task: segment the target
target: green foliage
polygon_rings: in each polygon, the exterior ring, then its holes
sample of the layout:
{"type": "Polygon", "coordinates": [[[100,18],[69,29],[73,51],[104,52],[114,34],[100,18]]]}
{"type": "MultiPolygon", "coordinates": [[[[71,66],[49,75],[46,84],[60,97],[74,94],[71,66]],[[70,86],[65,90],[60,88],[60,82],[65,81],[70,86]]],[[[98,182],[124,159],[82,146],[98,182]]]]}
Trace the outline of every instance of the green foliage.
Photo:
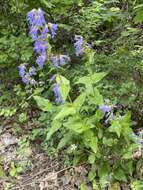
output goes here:
{"type": "MultiPolygon", "coordinates": [[[[33,129],[31,136],[23,136],[19,144],[18,154],[21,155],[31,154],[29,138],[31,140],[41,139],[43,147],[49,151],[54,152],[62,150],[71,158],[73,163],[84,162],[90,164],[90,170],[88,175],[88,179],[92,184],[94,190],[104,189],[109,187],[109,190],[121,189],[119,183],[131,183],[132,190],[138,190],[142,189],[142,173],[138,168],[142,163],[137,162],[134,155],[139,154],[141,159],[139,146],[137,143],[138,138],[135,134],[136,129],[133,124],[137,124],[138,129],[142,127],[143,119],[143,102],[142,98],[143,92],[143,54],[142,37],[143,5],[141,0],[130,0],[126,1],[112,0],[94,0],[90,1],[78,0],[50,0],[30,1],[18,0],[3,0],[1,8],[2,12],[0,47],[1,51],[0,60],[0,116],[4,119],[15,118],[20,125],[23,125],[29,121],[34,119],[29,112],[38,112],[40,116],[37,122],[39,126],[33,129]],[[58,37],[49,43],[49,52],[58,54],[68,52],[71,58],[71,64],[56,71],[51,67],[48,60],[44,70],[38,72],[36,79],[39,83],[34,87],[18,85],[19,81],[17,67],[22,63],[27,63],[32,66],[34,62],[33,45],[31,40],[28,36],[28,25],[26,19],[27,12],[34,8],[41,7],[45,12],[47,22],[54,22],[59,24],[58,37]],[[76,57],[73,47],[74,37],[75,33],[83,35],[84,39],[91,44],[92,48],[89,50],[86,49],[83,57],[76,57]],[[60,84],[59,88],[64,104],[60,105],[55,104],[52,94],[52,85],[49,80],[52,74],[56,75],[55,82],[60,84]],[[99,107],[105,104],[112,108],[109,113],[104,114],[99,107]],[[114,104],[118,107],[114,111],[114,104]],[[122,109],[117,109],[120,104],[122,109]],[[36,102],[39,109],[38,111],[35,102],[36,102]],[[132,118],[135,122],[131,123],[132,118]],[[137,176],[137,180],[133,180],[137,176]]],[[[23,166],[12,163],[10,167],[9,173],[12,177],[16,177],[23,171],[23,166]]],[[[80,186],[81,190],[87,189],[86,185],[84,183],[80,186]]],[[[3,176],[3,169],[0,164],[0,176],[3,176]]]]}
{"type": "Polygon", "coordinates": [[[133,182],[131,186],[132,188],[132,190],[141,190],[143,187],[143,182],[139,180],[137,180],[133,182]]]}
{"type": "MultiPolygon", "coordinates": [[[[98,90],[97,83],[107,74],[103,73],[94,73],[83,77],[79,78],[75,85],[86,84],[81,88],[81,92],[76,98],[73,102],[67,100],[63,105],[52,105],[51,111],[50,126],[48,126],[48,130],[47,134],[46,141],[49,141],[53,136],[58,134],[59,131],[60,135],[59,144],[56,145],[58,149],[65,147],[69,153],[69,154],[73,155],[74,159],[80,161],[84,158],[84,160],[92,165],[91,170],[88,176],[89,180],[92,181],[98,176],[101,189],[107,187],[109,183],[109,177],[116,181],[127,182],[134,169],[131,164],[128,170],[126,170],[127,164],[132,161],[133,152],[138,151],[137,138],[133,141],[130,134],[134,134],[131,128],[131,114],[127,113],[123,115],[117,112],[108,124],[108,127],[105,127],[104,115],[99,108],[100,105],[103,105],[104,101],[102,96],[98,90]],[[75,145],[75,150],[69,150],[71,145],[75,145]],[[131,157],[124,154],[131,153],[131,157]],[[101,98],[97,98],[98,95],[101,98]],[[77,154],[79,150],[80,154],[77,154]]],[[[35,99],[41,110],[42,108],[40,103],[41,99],[39,97],[35,99]]],[[[42,98],[44,103],[47,101],[47,105],[50,103],[46,99],[42,98]]],[[[49,110],[44,110],[49,115],[49,110]]],[[[83,184],[80,188],[86,188],[83,184]]],[[[64,86],[65,90],[68,87],[64,86]]],[[[43,109],[45,106],[43,104],[43,109]]],[[[57,137],[56,140],[57,143],[57,137]]]]}

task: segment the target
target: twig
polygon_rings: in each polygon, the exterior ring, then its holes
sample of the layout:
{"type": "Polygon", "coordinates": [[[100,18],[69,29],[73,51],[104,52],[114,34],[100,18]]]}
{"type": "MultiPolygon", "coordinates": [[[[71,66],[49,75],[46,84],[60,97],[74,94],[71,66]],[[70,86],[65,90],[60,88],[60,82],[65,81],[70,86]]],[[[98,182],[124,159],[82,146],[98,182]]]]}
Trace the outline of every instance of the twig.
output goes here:
{"type": "Polygon", "coordinates": [[[36,177],[44,173],[45,172],[46,172],[55,167],[59,165],[60,163],[55,164],[57,165],[52,166],[49,168],[44,169],[41,171],[37,173],[28,179],[23,182],[24,183],[25,183],[30,180],[31,180],[36,177]]]}

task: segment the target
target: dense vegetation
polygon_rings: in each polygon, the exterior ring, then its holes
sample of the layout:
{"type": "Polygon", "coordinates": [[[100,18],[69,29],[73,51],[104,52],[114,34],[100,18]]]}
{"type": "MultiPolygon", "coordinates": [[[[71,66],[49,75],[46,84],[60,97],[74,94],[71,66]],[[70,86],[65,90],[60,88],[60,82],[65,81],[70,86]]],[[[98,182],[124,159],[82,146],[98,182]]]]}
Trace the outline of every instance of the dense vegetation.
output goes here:
{"type": "MultiPolygon", "coordinates": [[[[6,123],[12,123],[13,133],[21,137],[20,143],[21,149],[29,144],[33,142],[40,143],[41,147],[50,155],[57,156],[62,152],[64,155],[65,165],[77,165],[84,164],[88,165],[88,171],[87,178],[89,184],[81,183],[80,190],[87,190],[90,183],[93,190],[102,190],[106,189],[113,190],[127,189],[138,190],[143,190],[143,163],[142,148],[143,143],[142,138],[143,116],[143,67],[143,7],[142,0],[41,0],[37,1],[27,0],[2,0],[0,9],[2,13],[0,37],[0,47],[1,51],[0,60],[0,111],[1,121],[0,135],[6,123]]],[[[13,169],[7,174],[15,178],[23,171],[23,166],[17,167],[19,170],[13,169]]],[[[0,158],[0,177],[4,176],[3,164],[0,158]]]]}

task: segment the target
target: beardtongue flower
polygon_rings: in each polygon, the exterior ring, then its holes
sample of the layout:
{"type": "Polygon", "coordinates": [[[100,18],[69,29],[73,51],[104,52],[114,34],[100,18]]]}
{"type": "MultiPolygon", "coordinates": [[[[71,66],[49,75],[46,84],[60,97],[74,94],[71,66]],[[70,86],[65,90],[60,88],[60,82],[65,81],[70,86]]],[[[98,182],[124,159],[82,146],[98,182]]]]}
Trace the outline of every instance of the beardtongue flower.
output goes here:
{"type": "Polygon", "coordinates": [[[77,56],[78,56],[82,55],[84,51],[83,48],[83,37],[79,35],[75,35],[75,41],[74,45],[75,49],[76,53],[75,51],[76,55],[77,56]]]}
{"type": "Polygon", "coordinates": [[[59,66],[63,66],[69,63],[70,61],[70,57],[67,55],[55,55],[51,57],[51,62],[55,68],[56,70],[59,66]]]}
{"type": "Polygon", "coordinates": [[[31,68],[30,66],[29,73],[30,77],[34,75],[36,75],[36,69],[33,65],[31,68]]]}
{"type": "Polygon", "coordinates": [[[80,56],[84,54],[82,53],[84,53],[86,49],[90,49],[91,48],[91,44],[87,43],[84,43],[83,37],[80,35],[75,35],[75,40],[74,38],[75,42],[74,44],[75,52],[76,56],[80,56]]]}
{"type": "Polygon", "coordinates": [[[99,106],[99,108],[104,114],[110,112],[111,111],[111,107],[107,105],[103,105],[99,106]]]}
{"type": "Polygon", "coordinates": [[[18,67],[20,77],[23,78],[25,74],[26,66],[26,64],[20,64],[18,67]]]}
{"type": "Polygon", "coordinates": [[[70,63],[70,57],[67,55],[60,55],[59,62],[60,65],[63,66],[67,64],[69,61],[70,63]]]}
{"type": "Polygon", "coordinates": [[[28,22],[29,20],[30,25],[34,26],[32,25],[38,25],[36,26],[42,27],[45,23],[46,25],[46,22],[44,16],[45,12],[43,11],[39,8],[38,10],[36,9],[34,9],[29,12],[28,11],[27,18],[28,22]]]}
{"type": "Polygon", "coordinates": [[[43,69],[43,68],[45,64],[46,58],[46,53],[42,53],[44,54],[39,55],[36,60],[37,65],[41,68],[39,69],[43,69]]]}
{"type": "Polygon", "coordinates": [[[56,76],[54,75],[53,74],[50,78],[50,83],[54,81],[56,76]]]}
{"type": "Polygon", "coordinates": [[[57,55],[51,57],[51,62],[55,68],[56,70],[59,66],[59,62],[58,57],[57,55]]]}
{"type": "Polygon", "coordinates": [[[53,86],[53,90],[55,98],[55,101],[58,105],[59,103],[63,104],[63,100],[59,89],[59,84],[55,83],[53,86]]]}
{"type": "Polygon", "coordinates": [[[34,51],[36,52],[37,56],[36,62],[41,69],[43,69],[44,66],[46,61],[47,55],[47,45],[46,38],[49,31],[48,26],[46,23],[44,15],[45,15],[44,11],[43,11],[40,9],[34,9],[29,12],[28,11],[27,18],[28,22],[29,20],[30,28],[30,33],[29,33],[31,37],[34,41],[34,51]]]}
{"type": "Polygon", "coordinates": [[[52,38],[56,38],[54,37],[58,34],[56,33],[58,28],[58,24],[50,23],[48,23],[49,29],[50,27],[51,36],[52,38]]]}

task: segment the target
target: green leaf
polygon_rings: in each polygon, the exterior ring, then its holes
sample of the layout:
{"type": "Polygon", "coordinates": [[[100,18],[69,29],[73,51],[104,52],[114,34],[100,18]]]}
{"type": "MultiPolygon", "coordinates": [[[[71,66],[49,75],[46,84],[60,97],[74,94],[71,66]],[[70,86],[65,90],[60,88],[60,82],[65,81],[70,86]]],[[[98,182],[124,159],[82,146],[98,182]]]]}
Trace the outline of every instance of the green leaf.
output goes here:
{"type": "Polygon", "coordinates": [[[39,96],[33,96],[33,97],[35,100],[39,108],[43,111],[47,112],[51,112],[53,107],[49,100],[39,96]]]}
{"type": "Polygon", "coordinates": [[[137,12],[135,17],[134,20],[135,23],[139,23],[143,22],[143,8],[140,8],[137,12]]]}
{"type": "Polygon", "coordinates": [[[79,95],[73,103],[73,106],[77,109],[75,110],[80,110],[81,107],[85,101],[86,97],[86,95],[87,94],[83,93],[79,95]]]}
{"type": "Polygon", "coordinates": [[[58,149],[60,149],[67,145],[70,141],[72,138],[73,134],[71,133],[66,133],[62,139],[60,141],[58,145],[58,149]]]}
{"type": "Polygon", "coordinates": [[[122,127],[119,121],[118,120],[114,120],[116,121],[113,121],[111,126],[109,127],[109,131],[117,134],[118,137],[120,137],[122,129],[122,127]]]}
{"type": "Polygon", "coordinates": [[[79,83],[84,84],[87,86],[88,86],[92,84],[95,84],[100,81],[100,80],[106,76],[106,73],[102,72],[101,73],[97,73],[90,75],[85,76],[80,78],[76,83],[77,84],[81,84],[79,83]]]}
{"type": "Polygon", "coordinates": [[[97,88],[94,88],[94,95],[95,93],[94,98],[94,103],[97,105],[103,105],[104,103],[103,96],[102,96],[97,88]]]}
{"type": "Polygon", "coordinates": [[[10,176],[15,177],[17,176],[17,169],[14,164],[12,161],[11,166],[9,170],[9,172],[10,176]]]}
{"type": "Polygon", "coordinates": [[[16,168],[17,172],[17,173],[21,173],[23,170],[24,169],[20,166],[16,168]]]}
{"type": "Polygon", "coordinates": [[[58,120],[54,120],[51,125],[51,129],[50,127],[48,134],[47,132],[46,140],[48,141],[53,134],[57,131],[59,130],[62,125],[62,123],[58,120]]]}
{"type": "Polygon", "coordinates": [[[100,179],[99,182],[100,180],[100,185],[103,190],[106,186],[108,182],[108,175],[109,175],[111,171],[109,170],[111,170],[109,165],[105,163],[102,162],[99,166],[98,170],[98,174],[100,179]]]}
{"type": "Polygon", "coordinates": [[[94,164],[95,160],[96,159],[95,154],[90,154],[88,158],[88,162],[91,164],[94,164]]]}
{"type": "Polygon", "coordinates": [[[93,152],[96,153],[98,149],[98,141],[97,137],[93,136],[95,137],[92,137],[89,143],[89,145],[93,152]]]}
{"type": "Polygon", "coordinates": [[[58,84],[59,82],[59,90],[61,94],[63,101],[65,101],[66,100],[70,90],[70,84],[69,80],[68,80],[64,77],[61,75],[57,75],[56,80],[58,84]]]}
{"type": "Polygon", "coordinates": [[[87,186],[85,184],[81,184],[80,189],[81,190],[88,190],[87,186]]]}
{"type": "Polygon", "coordinates": [[[4,171],[1,165],[0,168],[0,177],[3,177],[4,175],[4,171]]]}
{"type": "Polygon", "coordinates": [[[102,162],[99,166],[98,170],[98,174],[100,178],[108,176],[110,172],[110,166],[107,164],[102,162]]]}
{"type": "Polygon", "coordinates": [[[109,187],[109,190],[121,190],[120,185],[119,183],[113,183],[115,184],[111,184],[109,187]]]}
{"type": "Polygon", "coordinates": [[[72,115],[76,114],[76,110],[75,107],[74,107],[70,105],[64,105],[61,111],[55,116],[54,120],[59,120],[60,119],[61,120],[70,115],[72,115]]]}
{"type": "Polygon", "coordinates": [[[99,190],[99,188],[95,180],[92,182],[93,190],[99,190]]]}
{"type": "Polygon", "coordinates": [[[94,153],[97,153],[98,147],[98,140],[96,136],[94,134],[92,130],[91,131],[89,127],[89,131],[88,129],[85,133],[84,131],[83,138],[84,144],[87,145],[85,146],[89,148],[90,147],[94,153]]]}
{"type": "Polygon", "coordinates": [[[126,182],[127,180],[125,173],[121,168],[116,168],[118,169],[114,170],[114,178],[117,180],[126,182]]]}
{"type": "Polygon", "coordinates": [[[131,186],[132,190],[142,190],[143,188],[143,181],[139,180],[134,180],[136,181],[132,182],[131,186]]]}
{"type": "Polygon", "coordinates": [[[88,174],[88,179],[90,182],[94,180],[96,176],[96,168],[95,164],[93,164],[89,173],[88,174]]]}
{"type": "Polygon", "coordinates": [[[83,132],[88,130],[90,127],[91,126],[87,125],[85,121],[78,117],[77,118],[73,118],[69,119],[69,121],[64,124],[65,127],[79,134],[83,132]]]}

